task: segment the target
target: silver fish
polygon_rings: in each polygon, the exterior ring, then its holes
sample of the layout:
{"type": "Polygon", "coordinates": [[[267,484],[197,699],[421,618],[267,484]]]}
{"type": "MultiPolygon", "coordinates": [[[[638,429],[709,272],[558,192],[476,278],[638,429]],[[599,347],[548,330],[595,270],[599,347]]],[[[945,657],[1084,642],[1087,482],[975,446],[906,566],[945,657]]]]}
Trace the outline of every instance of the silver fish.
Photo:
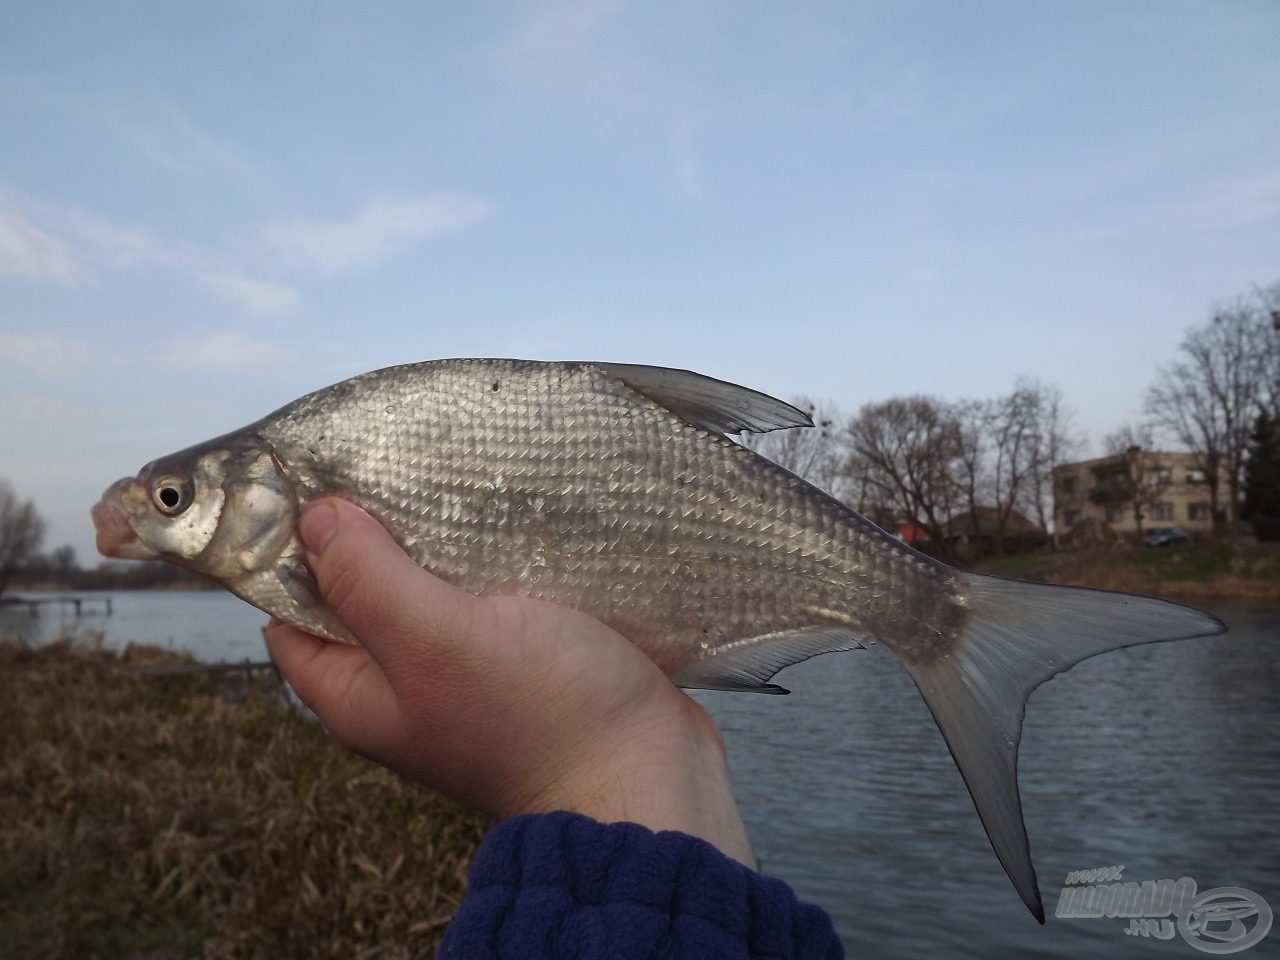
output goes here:
{"type": "Polygon", "coordinates": [[[784,693],[769,681],[779,670],[815,655],[881,642],[898,656],[927,702],[969,789],[996,853],[1022,899],[1041,923],[1044,915],[1021,812],[1015,768],[1026,699],[1038,684],[1089,656],[1128,645],[1220,633],[1224,624],[1207,614],[1171,602],[1122,594],[1002,580],[956,570],[910,548],[842,503],[728,438],[733,433],[812,425],[801,411],[758,392],[686,371],[609,363],[549,363],[506,360],[446,360],[376,370],[310,394],[240,430],[155,461],[110,488],[93,511],[100,551],[109,556],[165,559],[212,578],[267,613],[336,642],[353,639],[320,599],[295,528],[300,507],[319,496],[344,496],[376,516],[420,566],[477,595],[515,594],[559,602],[594,616],[636,642],[679,686],[784,693]]]}

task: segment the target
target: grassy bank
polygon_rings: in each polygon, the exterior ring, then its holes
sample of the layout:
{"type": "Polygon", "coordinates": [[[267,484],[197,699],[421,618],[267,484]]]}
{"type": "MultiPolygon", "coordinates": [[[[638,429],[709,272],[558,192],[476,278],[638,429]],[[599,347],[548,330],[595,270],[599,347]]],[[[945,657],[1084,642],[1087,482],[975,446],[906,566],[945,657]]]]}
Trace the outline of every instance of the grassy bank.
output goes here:
{"type": "Polygon", "coordinates": [[[32,651],[0,642],[0,956],[25,958],[352,957],[430,957],[463,891],[466,868],[484,827],[477,818],[345,751],[280,695],[276,677],[154,676],[136,669],[180,659],[153,648],[131,648],[123,655],[67,643],[32,651]]]}
{"type": "Polygon", "coordinates": [[[980,566],[980,572],[1023,579],[1186,598],[1224,598],[1241,597],[1280,598],[1280,544],[1256,544],[1208,543],[1165,547],[1111,547],[1051,554],[1025,554],[994,558],[980,566]]]}

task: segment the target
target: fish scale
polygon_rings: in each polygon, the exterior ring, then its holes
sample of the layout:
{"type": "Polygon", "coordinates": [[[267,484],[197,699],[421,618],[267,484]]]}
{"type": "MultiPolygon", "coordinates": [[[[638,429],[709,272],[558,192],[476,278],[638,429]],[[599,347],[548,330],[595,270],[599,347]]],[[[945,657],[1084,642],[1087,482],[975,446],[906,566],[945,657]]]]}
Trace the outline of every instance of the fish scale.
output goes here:
{"type": "MultiPolygon", "coordinates": [[[[394,402],[399,418],[394,432],[380,428],[382,402],[351,402],[345,412],[326,401],[324,414],[308,403],[258,430],[289,471],[292,451],[321,445],[324,437],[343,436],[346,469],[329,471],[318,484],[302,473],[292,478],[308,499],[338,490],[358,490],[357,500],[387,524],[423,566],[474,593],[514,592],[572,605],[637,638],[654,634],[652,623],[683,625],[649,640],[654,659],[673,668],[691,644],[709,645],[708,636],[739,639],[767,621],[777,630],[814,626],[813,609],[848,609],[849,569],[859,562],[835,537],[837,510],[819,527],[812,503],[800,497],[778,497],[750,470],[758,461],[728,439],[707,445],[707,436],[652,403],[638,411],[621,396],[603,404],[585,402],[599,393],[598,383],[587,382],[554,414],[552,393],[591,374],[545,369],[541,380],[524,386],[538,401],[511,403],[490,385],[513,374],[504,365],[477,363],[433,376],[428,390],[413,376],[394,402]],[[643,563],[626,573],[647,585],[645,605],[618,608],[613,590],[617,555],[633,555],[643,563]],[[556,578],[517,577],[512,585],[510,572],[553,567],[556,578]],[[607,518],[594,505],[595,492],[616,490],[607,518]],[[560,425],[552,445],[543,424],[552,415],[560,425]],[[447,426],[428,423],[441,409],[448,412],[447,426]],[[629,422],[635,434],[618,434],[617,421],[629,422]],[[425,456],[397,457],[398,450],[429,451],[425,456]],[[740,503],[755,494],[753,510],[742,514],[740,503]],[[491,480],[497,470],[508,471],[499,484],[491,480]],[[815,585],[823,585],[827,596],[814,596],[815,585]],[[482,544],[481,563],[470,553],[482,544]]],[[[862,632],[869,634],[877,622],[869,616],[862,632]]]]}
{"type": "Polygon", "coordinates": [[[419,565],[477,595],[521,595],[562,603],[598,618],[634,641],[680,686],[785,693],[770,681],[780,669],[809,657],[881,642],[895,653],[918,686],[956,761],[994,848],[1024,903],[1044,922],[1016,784],[1017,751],[1027,696],[1040,682],[1089,656],[1127,645],[1213,634],[1225,629],[1214,617],[1164,600],[1000,580],[953,569],[909,547],[836,500],[728,438],[733,433],[812,425],[801,411],[754,391],[685,371],[622,364],[455,359],[402,366],[362,375],[310,394],[240,430],[153,462],[110,488],[94,511],[102,551],[113,556],[166,559],[205,574],[271,614],[332,641],[355,641],[318,592],[295,527],[299,509],[320,496],[350,498],[378,518],[419,565]]]}

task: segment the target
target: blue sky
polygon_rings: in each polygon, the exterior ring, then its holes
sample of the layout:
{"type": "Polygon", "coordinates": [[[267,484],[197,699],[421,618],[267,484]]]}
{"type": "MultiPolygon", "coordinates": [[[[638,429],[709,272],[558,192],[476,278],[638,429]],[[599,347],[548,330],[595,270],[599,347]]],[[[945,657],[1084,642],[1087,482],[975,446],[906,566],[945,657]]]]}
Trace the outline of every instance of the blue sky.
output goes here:
{"type": "Polygon", "coordinates": [[[1061,387],[1094,445],[1121,421],[1140,416],[1143,388],[1214,304],[1280,278],[1280,10],[1273,0],[1200,2],[700,2],[304,3],[7,2],[0,9],[0,472],[51,521],[47,546],[72,543],[84,563],[95,561],[87,509],[107,484],[157,456],[242,425],[307,391],[375,366],[454,355],[614,360],[689,367],[776,394],[826,397],[848,410],[899,393],[994,397],[1025,373],[1061,387]]]}

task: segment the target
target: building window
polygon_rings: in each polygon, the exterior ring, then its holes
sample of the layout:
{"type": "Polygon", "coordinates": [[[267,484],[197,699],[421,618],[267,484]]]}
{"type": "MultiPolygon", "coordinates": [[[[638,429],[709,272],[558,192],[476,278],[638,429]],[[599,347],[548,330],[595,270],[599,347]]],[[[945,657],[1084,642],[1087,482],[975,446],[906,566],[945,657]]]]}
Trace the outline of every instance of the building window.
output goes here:
{"type": "Polygon", "coordinates": [[[1187,519],[1193,521],[1207,521],[1211,519],[1210,504],[1203,502],[1187,504],[1187,519]]]}
{"type": "Polygon", "coordinates": [[[1064,510],[1063,519],[1064,525],[1069,528],[1073,527],[1079,523],[1080,515],[1080,510],[1064,510]]]}
{"type": "Polygon", "coordinates": [[[1172,521],[1174,512],[1173,504],[1168,502],[1153,502],[1148,505],[1148,518],[1153,521],[1172,521]]]}
{"type": "Polygon", "coordinates": [[[1149,487],[1154,487],[1158,488],[1167,485],[1171,479],[1171,472],[1169,468],[1165,467],[1158,467],[1147,470],[1147,483],[1149,487]]]}
{"type": "Polygon", "coordinates": [[[1186,484],[1202,484],[1206,482],[1206,477],[1203,469],[1195,468],[1188,468],[1186,472],[1186,484]]]}
{"type": "Polygon", "coordinates": [[[1072,476],[1060,477],[1059,486],[1061,494],[1065,496],[1070,496],[1076,493],[1077,482],[1076,477],[1072,476]]]}
{"type": "Polygon", "coordinates": [[[1106,521],[1110,524],[1122,522],[1125,518],[1126,510],[1126,505],[1108,505],[1106,509],[1106,521]]]}

